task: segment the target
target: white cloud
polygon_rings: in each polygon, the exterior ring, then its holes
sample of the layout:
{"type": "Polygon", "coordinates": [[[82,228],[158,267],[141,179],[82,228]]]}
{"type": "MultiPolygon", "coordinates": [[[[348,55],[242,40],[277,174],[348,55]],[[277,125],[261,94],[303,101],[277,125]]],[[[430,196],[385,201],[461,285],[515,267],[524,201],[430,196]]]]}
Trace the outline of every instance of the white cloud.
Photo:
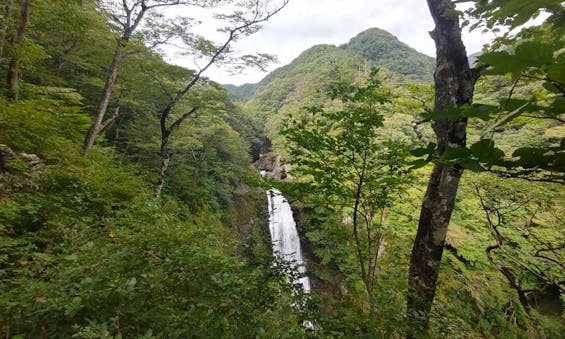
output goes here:
{"type": "MultiPolygon", "coordinates": [[[[435,48],[428,32],[433,29],[433,22],[429,14],[425,0],[350,0],[346,1],[330,0],[290,0],[288,6],[264,25],[260,32],[237,43],[233,48],[244,53],[259,52],[274,54],[278,56],[280,64],[271,66],[269,70],[282,66],[290,62],[305,50],[316,44],[342,44],[362,31],[372,27],[376,27],[389,31],[405,43],[423,53],[434,56],[435,48]]],[[[246,70],[244,74],[234,76],[221,69],[212,68],[205,75],[217,82],[239,84],[259,81],[267,74],[256,70],[246,70]]],[[[483,44],[489,41],[491,37],[476,32],[472,34],[464,33],[464,39],[469,53],[480,50],[483,44]]],[[[191,61],[174,58],[168,60],[187,67],[192,67],[191,61]]],[[[214,28],[210,25],[201,27],[201,34],[214,32],[214,28]]]]}

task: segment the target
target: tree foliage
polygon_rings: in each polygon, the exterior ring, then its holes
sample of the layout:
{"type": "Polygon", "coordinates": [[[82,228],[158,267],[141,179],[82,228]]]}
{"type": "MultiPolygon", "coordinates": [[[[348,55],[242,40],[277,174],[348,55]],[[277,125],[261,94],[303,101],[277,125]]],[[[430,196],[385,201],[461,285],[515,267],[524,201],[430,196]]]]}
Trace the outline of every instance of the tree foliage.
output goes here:
{"type": "MultiPolygon", "coordinates": [[[[82,141],[103,91],[121,27],[96,0],[32,0],[22,45],[15,45],[23,1],[3,1],[10,9],[0,22],[0,72],[6,79],[12,56],[20,57],[18,101],[0,100],[0,337],[304,337],[403,337],[413,324],[406,320],[408,257],[429,163],[473,169],[464,173],[443,248],[444,254],[435,299],[430,312],[430,337],[561,337],[563,332],[563,212],[562,165],[563,114],[560,70],[563,41],[561,11],[554,1],[478,1],[468,14],[483,19],[475,29],[496,29],[501,23],[516,27],[485,51],[477,65],[483,69],[474,104],[439,112],[433,110],[433,89],[430,83],[413,83],[389,71],[369,74],[371,62],[350,50],[328,45],[316,46],[247,89],[255,94],[244,106],[233,102],[221,86],[201,77],[177,103],[166,120],[167,127],[195,107],[199,107],[176,131],[168,146],[173,155],[161,199],[154,199],[155,171],[161,165],[159,114],[199,71],[166,64],[154,46],[181,33],[189,43],[183,53],[211,57],[221,46],[214,38],[191,33],[195,20],[163,22],[162,14],[149,15],[127,44],[108,105],[107,123],[87,157],[81,156],[82,141]],[[276,152],[296,165],[289,174],[295,181],[276,184],[293,205],[313,290],[305,297],[292,284],[295,271],[272,258],[267,235],[264,184],[249,163],[268,151],[271,138],[276,152]],[[468,118],[468,147],[448,148],[439,156],[428,120],[455,119],[468,118]],[[535,16],[538,9],[550,15],[544,23],[521,30],[519,25],[526,16],[535,16]],[[404,146],[427,140],[426,147],[413,147],[410,156],[404,146]],[[278,134],[291,111],[285,137],[278,134]],[[313,329],[304,328],[305,319],[315,325],[313,329]]],[[[374,38],[356,40],[359,51],[379,51],[395,43],[375,30],[374,38]]],[[[241,66],[231,48],[217,61],[224,66],[241,66]]],[[[230,25],[243,19],[228,6],[219,8],[230,25]]],[[[419,68],[408,54],[406,69],[419,68]]],[[[247,56],[240,61],[256,64],[259,59],[247,56]]]]}
{"type": "Polygon", "coordinates": [[[303,191],[312,192],[313,200],[328,206],[342,217],[344,225],[351,227],[360,274],[370,301],[373,297],[375,280],[378,270],[378,262],[382,253],[385,241],[385,225],[386,213],[393,203],[397,195],[409,181],[406,164],[407,152],[397,141],[384,139],[380,132],[383,122],[383,114],[379,111],[384,109],[384,104],[390,101],[390,93],[381,87],[381,83],[377,76],[378,70],[374,68],[363,86],[351,85],[344,81],[338,81],[330,86],[327,93],[333,104],[329,107],[315,106],[307,107],[307,114],[299,120],[291,120],[282,132],[291,144],[291,154],[303,181],[303,191]]]}

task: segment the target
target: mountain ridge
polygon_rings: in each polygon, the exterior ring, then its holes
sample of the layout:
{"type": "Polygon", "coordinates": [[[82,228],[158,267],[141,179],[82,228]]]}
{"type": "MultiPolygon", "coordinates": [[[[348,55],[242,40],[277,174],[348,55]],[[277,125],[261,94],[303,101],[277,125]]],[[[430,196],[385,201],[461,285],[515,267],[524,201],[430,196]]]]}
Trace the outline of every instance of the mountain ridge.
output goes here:
{"type": "Polygon", "coordinates": [[[377,67],[385,68],[392,72],[405,77],[410,80],[417,81],[432,81],[435,64],[435,59],[418,51],[406,44],[402,42],[393,34],[385,30],[378,28],[370,28],[351,38],[349,42],[340,46],[340,48],[351,51],[374,63],[377,67]]]}
{"type": "Polygon", "coordinates": [[[321,46],[338,48],[350,54],[358,56],[371,66],[383,68],[400,75],[412,81],[431,81],[433,78],[434,60],[435,59],[417,51],[401,41],[391,33],[385,30],[378,28],[371,28],[359,33],[347,42],[338,46],[327,44],[321,44],[315,45],[305,50],[301,54],[288,64],[280,67],[267,74],[262,80],[257,83],[248,83],[238,86],[230,84],[222,84],[221,86],[226,89],[232,98],[238,101],[246,102],[257,92],[258,88],[265,87],[294,65],[303,60],[305,55],[317,50],[321,46]]]}

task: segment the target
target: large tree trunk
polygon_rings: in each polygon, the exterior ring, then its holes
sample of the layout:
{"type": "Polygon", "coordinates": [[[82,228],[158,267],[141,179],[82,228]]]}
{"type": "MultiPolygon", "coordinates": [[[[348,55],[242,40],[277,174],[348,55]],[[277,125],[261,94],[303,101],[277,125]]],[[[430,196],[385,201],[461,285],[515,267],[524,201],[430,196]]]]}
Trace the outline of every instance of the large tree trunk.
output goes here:
{"type": "Polygon", "coordinates": [[[11,59],[8,70],[7,75],[8,98],[13,101],[18,100],[19,90],[19,83],[20,61],[19,49],[22,47],[23,41],[29,20],[29,11],[31,0],[23,0],[21,6],[20,19],[17,30],[15,37],[14,35],[13,46],[14,52],[11,59]]]}
{"type": "Polygon", "coordinates": [[[93,144],[101,129],[102,123],[111,97],[113,89],[117,76],[120,63],[123,57],[123,51],[128,40],[128,38],[121,38],[117,43],[117,44],[107,78],[99,104],[95,113],[95,118],[91,126],[86,135],[83,147],[83,153],[86,154],[93,144]]]}
{"type": "Polygon", "coordinates": [[[0,28],[0,61],[3,56],[4,51],[4,47],[6,39],[7,31],[9,26],[10,16],[12,5],[13,0],[6,0],[5,7],[4,5],[3,12],[3,18],[2,25],[0,28]]]}
{"type": "MultiPolygon", "coordinates": [[[[429,326],[429,316],[435,294],[443,250],[448,226],[454,206],[460,178],[463,171],[462,167],[437,164],[433,168],[426,192],[422,203],[418,229],[411,256],[409,275],[409,287],[407,305],[407,313],[409,326],[408,337],[422,337],[429,326]]],[[[470,70],[464,45],[462,41],[458,15],[451,0],[428,0],[428,5],[436,26],[431,34],[436,46],[435,97],[435,112],[445,111],[458,106],[471,103],[476,79],[475,72],[470,70]]],[[[448,147],[465,147],[467,118],[461,118],[454,120],[441,119],[431,121],[437,139],[438,153],[442,154],[448,147]]]]}

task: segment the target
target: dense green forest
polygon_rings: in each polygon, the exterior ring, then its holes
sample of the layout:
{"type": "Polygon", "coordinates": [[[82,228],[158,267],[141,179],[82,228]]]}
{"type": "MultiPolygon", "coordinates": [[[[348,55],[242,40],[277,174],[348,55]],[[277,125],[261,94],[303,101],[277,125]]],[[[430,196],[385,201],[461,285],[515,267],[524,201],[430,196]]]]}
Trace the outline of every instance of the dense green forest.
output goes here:
{"type": "Polygon", "coordinates": [[[231,45],[240,39],[250,39],[271,16],[283,16],[287,1],[65,0],[3,0],[0,28],[0,75],[4,80],[0,95],[0,338],[402,338],[563,338],[565,321],[565,9],[560,1],[523,2],[510,0],[477,1],[465,12],[457,12],[451,0],[428,0],[436,25],[437,61],[411,48],[378,27],[366,30],[341,46],[317,45],[305,51],[292,62],[273,71],[257,84],[220,85],[206,78],[208,68],[217,63],[232,68],[263,67],[274,58],[265,54],[237,55],[231,45]],[[303,292],[291,264],[272,257],[265,191],[276,186],[292,205],[312,286],[311,293],[303,292]],[[166,10],[203,8],[222,10],[224,40],[215,41],[190,31],[199,18],[169,17],[166,10]],[[499,37],[468,63],[465,50],[455,43],[461,26],[496,31],[499,37]],[[199,59],[201,67],[193,70],[165,63],[161,49],[169,43],[182,46],[184,53],[199,59]],[[544,21],[521,30],[520,25],[544,12],[544,21]],[[432,278],[421,272],[420,260],[426,263],[432,278]]]}

